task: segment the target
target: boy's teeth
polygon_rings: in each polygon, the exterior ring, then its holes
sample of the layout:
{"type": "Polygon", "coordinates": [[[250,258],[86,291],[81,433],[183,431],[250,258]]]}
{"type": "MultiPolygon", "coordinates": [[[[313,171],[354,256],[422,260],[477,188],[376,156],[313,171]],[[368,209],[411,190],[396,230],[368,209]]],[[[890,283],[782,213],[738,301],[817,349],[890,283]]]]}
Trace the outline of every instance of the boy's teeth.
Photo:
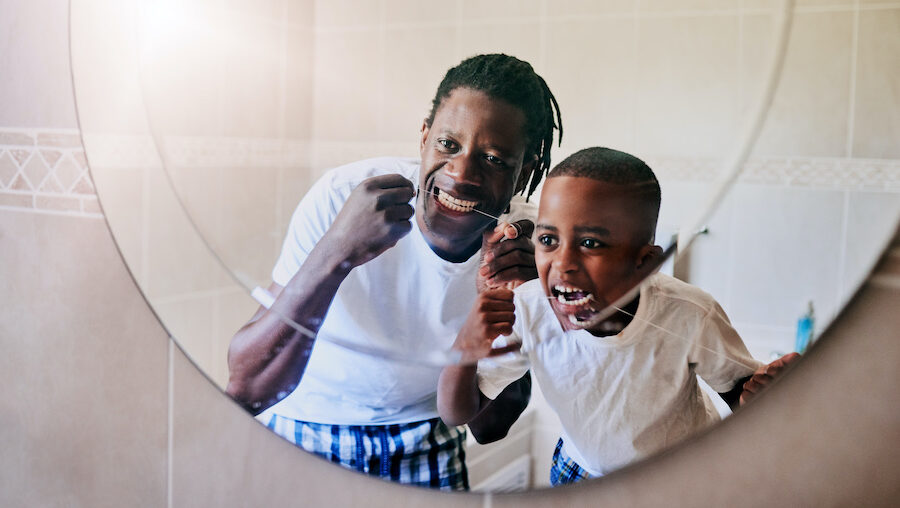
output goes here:
{"type": "Polygon", "coordinates": [[[558,302],[565,305],[577,306],[587,304],[590,300],[590,295],[585,296],[576,300],[567,300],[561,293],[557,298],[558,302]]]}
{"type": "Polygon", "coordinates": [[[577,306],[586,304],[591,298],[591,294],[580,289],[561,285],[555,285],[554,290],[558,293],[557,298],[558,302],[564,305],[577,306]],[[585,295],[580,298],[576,299],[568,299],[566,295],[571,295],[574,293],[582,293],[585,295]]]}
{"type": "Polygon", "coordinates": [[[443,192],[438,191],[437,198],[443,205],[452,210],[462,212],[469,212],[473,210],[478,203],[477,201],[469,201],[455,198],[443,192]]]}

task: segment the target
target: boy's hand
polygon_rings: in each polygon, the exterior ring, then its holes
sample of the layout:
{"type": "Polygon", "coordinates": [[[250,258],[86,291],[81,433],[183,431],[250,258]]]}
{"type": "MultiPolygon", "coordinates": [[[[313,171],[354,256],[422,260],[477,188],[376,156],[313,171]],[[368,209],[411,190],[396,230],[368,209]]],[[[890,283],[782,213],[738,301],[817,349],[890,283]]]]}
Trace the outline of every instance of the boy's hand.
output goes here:
{"type": "Polygon", "coordinates": [[[479,294],[474,305],[460,331],[454,344],[453,348],[462,353],[462,363],[472,363],[482,358],[501,354],[518,349],[521,344],[514,344],[498,348],[491,347],[494,339],[500,335],[508,335],[512,333],[512,327],[515,319],[513,297],[513,291],[505,288],[490,288],[479,294]]]}
{"type": "Polygon", "coordinates": [[[532,221],[524,219],[512,223],[500,222],[493,230],[487,231],[483,234],[482,254],[481,266],[477,277],[477,288],[480,293],[491,287],[504,287],[512,289],[525,282],[537,278],[537,271],[534,258],[534,245],[530,238],[535,226],[532,221]]]}
{"type": "Polygon", "coordinates": [[[744,383],[742,392],[740,398],[740,404],[743,405],[754,397],[782,373],[787,366],[800,358],[800,353],[790,353],[756,370],[749,380],[744,383]]]}

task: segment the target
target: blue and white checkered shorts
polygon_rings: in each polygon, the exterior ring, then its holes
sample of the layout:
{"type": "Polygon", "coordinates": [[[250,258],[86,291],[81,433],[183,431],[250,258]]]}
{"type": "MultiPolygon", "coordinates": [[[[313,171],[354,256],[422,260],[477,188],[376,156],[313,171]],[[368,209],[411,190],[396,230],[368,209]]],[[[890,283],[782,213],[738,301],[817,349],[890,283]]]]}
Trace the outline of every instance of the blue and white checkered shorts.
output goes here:
{"type": "Polygon", "coordinates": [[[580,466],[573,460],[562,450],[563,441],[560,437],[557,444],[553,455],[550,473],[550,482],[552,486],[556,486],[574,483],[590,477],[589,473],[580,466]]]}
{"type": "Polygon", "coordinates": [[[465,460],[465,450],[466,430],[460,427],[448,427],[438,418],[405,424],[375,425],[333,425],[298,421],[273,414],[266,425],[273,431],[303,449],[331,461],[353,470],[401,483],[450,490],[469,490],[465,460]]]}

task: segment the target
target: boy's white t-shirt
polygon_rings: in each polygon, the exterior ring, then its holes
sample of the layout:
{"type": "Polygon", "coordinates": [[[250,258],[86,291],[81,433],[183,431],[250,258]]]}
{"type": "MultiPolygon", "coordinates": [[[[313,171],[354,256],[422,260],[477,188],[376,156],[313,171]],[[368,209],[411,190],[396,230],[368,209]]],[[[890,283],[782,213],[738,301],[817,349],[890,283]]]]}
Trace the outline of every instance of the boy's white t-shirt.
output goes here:
{"type": "MultiPolygon", "coordinates": [[[[480,256],[478,252],[462,264],[444,261],[431,250],[413,218],[411,231],[392,247],[371,261],[353,269],[340,286],[318,332],[316,342],[301,381],[292,393],[259,415],[264,422],[271,413],[296,420],[328,424],[371,425],[414,422],[437,417],[436,390],[441,367],[416,360],[450,348],[476,297],[475,279],[480,256]],[[391,360],[378,355],[377,351],[401,353],[411,360],[391,360]],[[375,354],[359,352],[337,345],[334,341],[355,344],[375,354]]],[[[419,162],[413,159],[383,157],[356,162],[331,170],[315,183],[295,210],[278,260],[272,272],[273,282],[286,286],[320,238],[325,234],[354,188],[365,179],[377,175],[399,173],[418,186],[419,162]]],[[[518,208],[517,216],[528,215],[528,206],[518,208]]],[[[361,222],[359,232],[365,234],[367,225],[361,222]]]]}
{"type": "Polygon", "coordinates": [[[750,375],[761,364],[752,358],[722,309],[710,295],[695,287],[663,274],[653,274],[642,286],[638,308],[631,323],[619,335],[598,338],[583,330],[564,332],[537,279],[522,285],[515,291],[516,317],[513,336],[498,338],[498,342],[522,341],[520,352],[482,360],[478,365],[479,389],[491,399],[530,368],[548,403],[559,417],[563,428],[564,451],[592,475],[603,475],[678,442],[692,433],[719,419],[718,413],[697,382],[698,373],[717,392],[731,391],[736,380],[750,375]]]}

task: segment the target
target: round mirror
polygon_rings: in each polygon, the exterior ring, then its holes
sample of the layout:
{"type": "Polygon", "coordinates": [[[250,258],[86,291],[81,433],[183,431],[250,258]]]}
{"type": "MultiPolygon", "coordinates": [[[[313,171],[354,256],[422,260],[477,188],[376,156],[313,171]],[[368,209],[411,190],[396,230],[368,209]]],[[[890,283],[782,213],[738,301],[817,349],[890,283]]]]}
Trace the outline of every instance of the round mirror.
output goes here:
{"type": "MultiPolygon", "coordinates": [[[[529,61],[557,99],[565,133],[561,146],[552,145],[552,166],[585,147],[607,146],[643,159],[658,179],[662,197],[654,243],[660,247],[661,272],[702,289],[719,303],[752,356],[763,363],[807,346],[845,304],[893,232],[900,212],[896,115],[884,105],[899,78],[889,64],[899,55],[896,7],[799,2],[779,85],[757,144],[745,164],[739,150],[764,96],[781,25],[775,4],[731,1],[707,9],[692,2],[495,3],[462,1],[437,3],[276,1],[250,7],[231,2],[72,1],[72,62],[80,126],[97,193],[122,254],[152,307],[185,351],[212,380],[225,389],[229,379],[227,352],[233,336],[261,307],[271,307],[275,296],[270,290],[300,200],[331,169],[376,157],[422,158],[423,124],[444,74],[470,55],[501,52],[529,61]]],[[[530,404],[504,439],[483,447],[470,440],[466,457],[470,488],[496,491],[543,486],[561,430],[552,392],[538,381],[530,404]]],[[[415,397],[432,397],[440,368],[463,359],[450,336],[440,342],[370,342],[318,337],[335,349],[396,370],[392,377],[415,386],[415,397]]],[[[551,262],[547,247],[558,241],[559,215],[548,223],[537,209],[549,180],[522,207],[538,222],[535,257],[551,262]]],[[[603,320],[611,315],[642,316],[627,298],[587,306],[603,320]]],[[[575,286],[530,284],[535,294],[573,302],[585,297],[575,286]]],[[[655,317],[644,321],[672,341],[695,345],[695,338],[655,317]]],[[[391,299],[398,307],[416,308],[379,287],[360,287],[359,313],[370,299],[391,299]]],[[[468,298],[455,301],[454,327],[458,328],[475,300],[473,287],[468,298]]],[[[272,306],[295,330],[317,329],[319,322],[304,322],[272,306]]],[[[301,382],[316,383],[333,365],[313,366],[301,382]]],[[[375,382],[365,379],[337,388],[350,399],[359,385],[375,382]]],[[[709,386],[708,397],[724,416],[730,410],[709,386]]],[[[416,330],[416,314],[389,326],[416,330]]],[[[342,402],[333,393],[316,407],[335,408],[342,402]]],[[[360,220],[356,230],[363,235],[373,224],[360,220]]],[[[582,188],[576,184],[561,191],[568,197],[582,188]]],[[[381,413],[371,421],[396,423],[381,413]]]]}

